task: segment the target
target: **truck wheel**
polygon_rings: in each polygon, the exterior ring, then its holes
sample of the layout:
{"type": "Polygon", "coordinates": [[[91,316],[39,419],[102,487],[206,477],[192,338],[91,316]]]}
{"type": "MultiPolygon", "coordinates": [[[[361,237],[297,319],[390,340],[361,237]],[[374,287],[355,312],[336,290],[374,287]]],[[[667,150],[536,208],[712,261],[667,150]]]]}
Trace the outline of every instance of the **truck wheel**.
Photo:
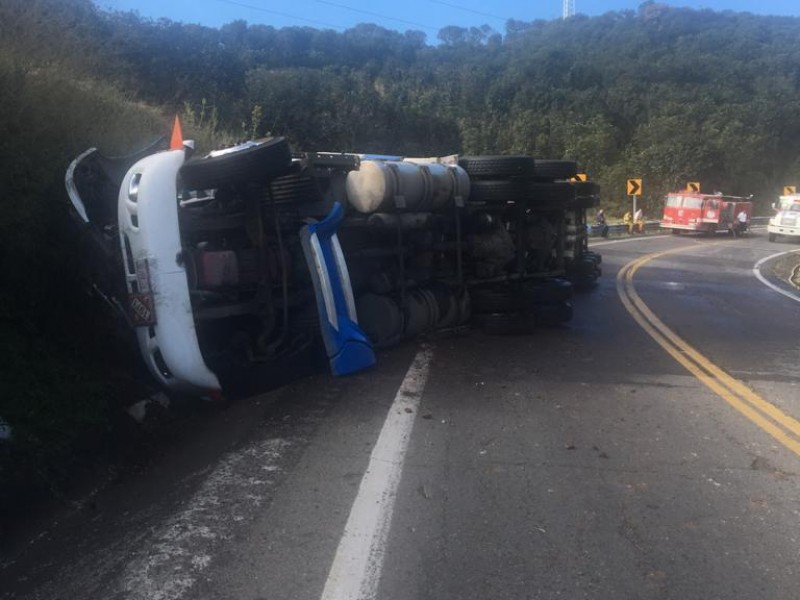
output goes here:
{"type": "Polygon", "coordinates": [[[535,161],[534,178],[542,180],[567,180],[577,175],[577,165],[576,161],[562,160],[536,159],[535,161]]]}
{"type": "Polygon", "coordinates": [[[526,197],[533,208],[549,208],[562,209],[568,206],[572,206],[576,200],[574,187],[570,184],[566,182],[554,183],[556,182],[530,182],[527,187],[527,193],[526,197]]]}
{"type": "Polygon", "coordinates": [[[594,182],[588,181],[572,181],[570,183],[575,190],[578,197],[598,196],[600,192],[600,186],[594,182]]]}
{"type": "Polygon", "coordinates": [[[479,313],[505,313],[518,311],[523,309],[526,303],[526,299],[519,289],[502,288],[475,288],[471,289],[470,294],[473,311],[479,313]]]}
{"type": "Polygon", "coordinates": [[[592,251],[587,251],[583,253],[583,257],[588,259],[589,258],[594,261],[596,265],[600,265],[602,262],[602,254],[592,251]]]}
{"type": "Polygon", "coordinates": [[[574,295],[574,291],[572,283],[566,279],[558,278],[552,278],[537,282],[526,283],[523,288],[525,297],[529,303],[534,305],[554,303],[570,300],[574,295]]]}
{"type": "Polygon", "coordinates": [[[681,234],[681,230],[675,229],[671,229],[671,234],[674,235],[679,235],[681,234]]]}
{"type": "Polygon", "coordinates": [[[567,269],[570,274],[587,275],[593,274],[597,272],[599,268],[597,264],[593,259],[589,258],[590,259],[584,259],[572,265],[567,269]]]}
{"type": "Polygon", "coordinates": [[[221,154],[188,160],[181,168],[180,173],[183,186],[188,189],[211,189],[242,182],[264,183],[288,172],[291,167],[291,152],[286,138],[279,137],[259,140],[221,154]]]}
{"type": "Polygon", "coordinates": [[[777,237],[777,235],[773,233],[769,233],[768,236],[769,243],[770,242],[775,242],[777,237]]]}
{"type": "Polygon", "coordinates": [[[485,156],[465,156],[460,158],[458,163],[467,173],[470,177],[487,179],[521,176],[531,176],[534,172],[534,158],[525,155],[493,156],[487,155],[485,156]]]}
{"type": "Polygon", "coordinates": [[[487,203],[488,204],[496,204],[516,201],[525,198],[527,194],[527,189],[523,182],[519,180],[473,180],[470,184],[470,201],[487,203]]]}

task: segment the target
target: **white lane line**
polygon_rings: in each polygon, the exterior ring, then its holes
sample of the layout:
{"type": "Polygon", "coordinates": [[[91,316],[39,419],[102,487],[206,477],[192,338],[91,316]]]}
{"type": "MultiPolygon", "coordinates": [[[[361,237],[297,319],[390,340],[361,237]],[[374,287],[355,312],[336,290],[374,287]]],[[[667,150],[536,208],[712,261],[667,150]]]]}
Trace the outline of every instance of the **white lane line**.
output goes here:
{"type": "Polygon", "coordinates": [[[800,302],[800,298],[799,296],[781,288],[770,282],[761,274],[760,269],[764,263],[770,260],[781,256],[798,252],[796,249],[791,251],[779,252],[761,259],[754,265],[753,270],[754,275],[765,285],[782,295],[795,301],[800,302]]]}
{"type": "Polygon", "coordinates": [[[405,456],[428,375],[432,354],[432,348],[423,346],[414,359],[398,391],[371,455],[368,467],[363,477],[335,556],[322,595],[322,600],[373,600],[377,593],[393,511],[405,456]]]}

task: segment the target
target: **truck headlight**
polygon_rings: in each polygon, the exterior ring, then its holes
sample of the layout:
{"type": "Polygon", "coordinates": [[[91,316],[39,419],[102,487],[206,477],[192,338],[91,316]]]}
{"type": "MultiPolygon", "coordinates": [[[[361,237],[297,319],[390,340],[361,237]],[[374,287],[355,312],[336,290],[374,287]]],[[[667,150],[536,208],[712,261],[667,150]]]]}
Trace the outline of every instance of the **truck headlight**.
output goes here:
{"type": "Polygon", "coordinates": [[[138,200],[139,187],[140,185],[142,174],[140,173],[135,173],[132,177],[129,183],[128,197],[130,201],[136,203],[138,200]]]}

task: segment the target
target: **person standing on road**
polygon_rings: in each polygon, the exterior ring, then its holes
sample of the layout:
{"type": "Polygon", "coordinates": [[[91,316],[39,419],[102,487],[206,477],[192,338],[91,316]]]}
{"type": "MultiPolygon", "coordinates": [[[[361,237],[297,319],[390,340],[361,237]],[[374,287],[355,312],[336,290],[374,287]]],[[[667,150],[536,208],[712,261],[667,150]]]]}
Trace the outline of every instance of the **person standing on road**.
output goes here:
{"type": "Polygon", "coordinates": [[[603,209],[599,209],[596,215],[596,224],[599,228],[601,237],[607,238],[609,234],[609,228],[606,221],[606,217],[603,209]]]}
{"type": "Polygon", "coordinates": [[[638,208],[633,217],[633,222],[636,229],[639,233],[644,233],[644,216],[642,208],[638,208]]]}
{"type": "Polygon", "coordinates": [[[748,218],[747,212],[743,209],[741,209],[736,218],[736,222],[734,226],[734,232],[739,235],[743,234],[746,231],[748,218]]]}

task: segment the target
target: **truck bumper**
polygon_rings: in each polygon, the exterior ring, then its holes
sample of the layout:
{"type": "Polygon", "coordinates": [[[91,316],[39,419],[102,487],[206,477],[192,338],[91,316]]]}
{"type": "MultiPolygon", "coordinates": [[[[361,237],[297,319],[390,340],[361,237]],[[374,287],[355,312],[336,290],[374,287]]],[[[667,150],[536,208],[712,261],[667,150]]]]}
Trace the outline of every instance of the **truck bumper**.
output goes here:
{"type": "Polygon", "coordinates": [[[791,227],[769,224],[767,228],[769,234],[788,236],[793,236],[800,237],[800,226],[791,227]]]}
{"type": "Polygon", "coordinates": [[[155,378],[167,388],[192,393],[216,393],[221,389],[217,376],[206,366],[199,347],[186,272],[182,259],[182,249],[178,218],[177,173],[186,158],[183,149],[147,156],[128,171],[121,186],[118,201],[118,220],[127,287],[141,353],[148,368],[155,378]]]}

